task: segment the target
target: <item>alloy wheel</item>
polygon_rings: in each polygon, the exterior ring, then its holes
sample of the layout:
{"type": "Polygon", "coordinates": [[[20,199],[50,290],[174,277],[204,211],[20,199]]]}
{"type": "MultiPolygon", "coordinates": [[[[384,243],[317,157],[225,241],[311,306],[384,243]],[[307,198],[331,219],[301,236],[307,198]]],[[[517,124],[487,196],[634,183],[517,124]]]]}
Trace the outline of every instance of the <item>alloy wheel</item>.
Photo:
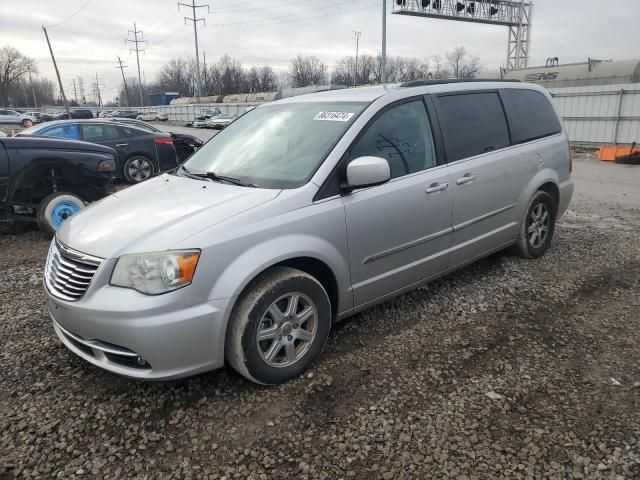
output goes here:
{"type": "Polygon", "coordinates": [[[141,158],[135,158],[130,162],[128,166],[128,170],[129,176],[135,180],[136,182],[140,182],[146,180],[151,177],[152,171],[152,167],[150,163],[146,160],[141,158]]]}
{"type": "Polygon", "coordinates": [[[302,358],[307,352],[312,344],[318,330],[318,313],[316,307],[309,297],[301,293],[289,293],[279,298],[268,307],[261,319],[257,332],[256,343],[260,356],[269,366],[279,368],[291,366],[302,358]]]}
{"type": "Polygon", "coordinates": [[[539,248],[543,245],[549,234],[551,217],[545,203],[537,203],[531,210],[531,212],[528,218],[527,233],[530,245],[534,248],[539,248]]]}

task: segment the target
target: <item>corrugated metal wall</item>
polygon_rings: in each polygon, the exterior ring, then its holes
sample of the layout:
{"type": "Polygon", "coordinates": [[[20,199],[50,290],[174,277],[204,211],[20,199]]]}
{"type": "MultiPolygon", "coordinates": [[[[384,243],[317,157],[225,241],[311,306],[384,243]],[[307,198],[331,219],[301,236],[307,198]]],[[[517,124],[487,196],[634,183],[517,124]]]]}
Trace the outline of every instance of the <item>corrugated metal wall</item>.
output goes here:
{"type": "Polygon", "coordinates": [[[578,144],[592,145],[609,144],[629,144],[635,142],[640,142],[640,84],[623,84],[585,87],[555,88],[550,89],[552,95],[568,129],[571,141],[578,144]]]}

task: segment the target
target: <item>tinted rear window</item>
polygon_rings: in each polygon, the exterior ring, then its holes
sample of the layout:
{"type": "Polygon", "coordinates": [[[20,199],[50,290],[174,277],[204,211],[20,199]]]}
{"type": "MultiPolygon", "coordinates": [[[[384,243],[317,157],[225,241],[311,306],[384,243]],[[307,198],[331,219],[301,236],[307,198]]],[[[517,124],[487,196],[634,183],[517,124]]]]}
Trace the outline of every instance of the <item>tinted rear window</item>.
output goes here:
{"type": "Polygon", "coordinates": [[[561,126],[555,111],[546,97],[541,93],[533,90],[511,89],[506,89],[501,92],[511,130],[513,142],[517,144],[560,133],[561,126]]]}
{"type": "Polygon", "coordinates": [[[500,99],[497,93],[491,92],[481,92],[442,96],[438,98],[440,106],[439,111],[444,132],[447,154],[447,160],[451,162],[510,146],[510,141],[508,127],[500,99]]]}

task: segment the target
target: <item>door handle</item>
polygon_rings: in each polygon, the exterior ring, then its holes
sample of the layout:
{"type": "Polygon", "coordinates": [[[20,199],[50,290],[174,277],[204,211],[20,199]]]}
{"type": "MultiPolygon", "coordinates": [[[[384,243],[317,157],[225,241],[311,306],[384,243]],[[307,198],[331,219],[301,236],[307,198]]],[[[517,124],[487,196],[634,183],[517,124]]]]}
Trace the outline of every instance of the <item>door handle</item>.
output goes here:
{"type": "Polygon", "coordinates": [[[426,193],[429,194],[436,194],[447,189],[449,185],[448,183],[433,183],[426,189],[426,193]]]}
{"type": "Polygon", "coordinates": [[[459,185],[464,185],[472,183],[476,178],[477,178],[475,174],[473,174],[467,173],[462,177],[456,180],[456,184],[459,185]]]}
{"type": "Polygon", "coordinates": [[[120,144],[116,144],[116,147],[124,147],[128,146],[128,143],[124,143],[120,144]]]}

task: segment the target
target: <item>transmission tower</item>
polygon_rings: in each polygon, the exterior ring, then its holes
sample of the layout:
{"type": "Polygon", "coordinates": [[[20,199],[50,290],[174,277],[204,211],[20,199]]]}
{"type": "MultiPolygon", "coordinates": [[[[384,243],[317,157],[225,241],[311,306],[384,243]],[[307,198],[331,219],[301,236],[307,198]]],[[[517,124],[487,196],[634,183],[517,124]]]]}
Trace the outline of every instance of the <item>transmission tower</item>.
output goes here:
{"type": "Polygon", "coordinates": [[[129,92],[124,73],[124,68],[128,68],[128,66],[127,65],[123,65],[123,61],[121,60],[119,56],[118,57],[118,62],[119,66],[115,67],[121,70],[123,83],[124,84],[126,99],[126,106],[130,106],[131,102],[129,94],[129,92]]]}
{"type": "Polygon", "coordinates": [[[138,35],[142,36],[144,32],[137,30],[136,24],[134,21],[134,29],[128,31],[128,35],[132,35],[135,37],[132,39],[129,38],[125,39],[125,43],[131,43],[135,44],[135,48],[130,49],[130,52],[136,51],[136,55],[138,75],[138,84],[140,107],[144,106],[143,93],[141,74],[140,64],[139,57],[139,52],[145,52],[145,50],[140,48],[138,44],[146,43],[146,41],[138,39],[138,35]]]}
{"type": "Polygon", "coordinates": [[[192,21],[194,29],[195,47],[196,68],[197,76],[197,89],[196,96],[199,98],[202,94],[202,83],[200,67],[199,50],[198,46],[197,23],[201,20],[205,26],[207,21],[203,18],[197,18],[197,8],[207,8],[207,12],[210,13],[210,9],[209,5],[196,5],[195,0],[192,0],[191,5],[183,3],[178,3],[178,9],[182,6],[192,9],[192,13],[193,17],[184,17],[185,25],[187,21],[192,21]]]}
{"type": "Polygon", "coordinates": [[[98,108],[102,106],[101,89],[105,87],[105,86],[102,82],[102,78],[99,78],[97,72],[95,76],[95,80],[92,84],[92,96],[97,99],[96,100],[96,101],[98,108]]]}
{"type": "Polygon", "coordinates": [[[533,13],[533,2],[522,0],[394,0],[393,14],[406,15],[493,25],[506,26],[509,30],[508,34],[507,69],[511,70],[516,69],[527,68],[530,55],[531,36],[533,13]]]}

